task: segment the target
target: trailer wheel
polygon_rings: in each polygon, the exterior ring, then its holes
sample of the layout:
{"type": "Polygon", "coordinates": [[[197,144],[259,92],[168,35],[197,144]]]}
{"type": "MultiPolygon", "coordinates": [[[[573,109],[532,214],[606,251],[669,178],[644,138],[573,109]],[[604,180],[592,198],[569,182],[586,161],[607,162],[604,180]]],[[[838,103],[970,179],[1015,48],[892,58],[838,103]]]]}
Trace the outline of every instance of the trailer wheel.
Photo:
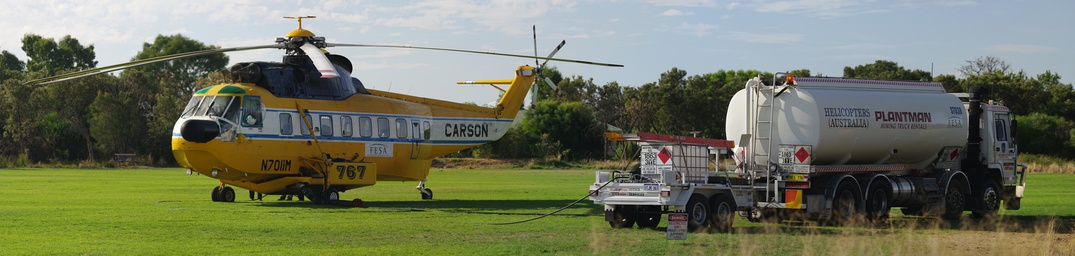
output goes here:
{"type": "Polygon", "coordinates": [[[719,232],[725,233],[730,231],[735,218],[736,204],[733,197],[729,194],[718,194],[713,199],[711,204],[712,208],[710,220],[710,225],[719,232]]]}
{"type": "Polygon", "coordinates": [[[634,208],[637,206],[629,206],[619,205],[614,207],[613,212],[614,219],[608,222],[612,228],[630,228],[634,226],[636,212],[635,214],[634,208]]]}
{"type": "Polygon", "coordinates": [[[990,218],[995,217],[1000,207],[1000,194],[999,187],[996,182],[991,179],[987,179],[984,184],[976,199],[979,205],[978,209],[972,211],[972,216],[976,218],[984,218],[982,217],[990,218]]]}
{"type": "Polygon", "coordinates": [[[829,224],[836,225],[849,224],[852,219],[858,214],[858,205],[860,205],[862,200],[861,194],[851,182],[842,182],[837,188],[835,192],[832,204],[832,215],[829,220],[829,224]]]}
{"type": "Polygon", "coordinates": [[[944,213],[940,216],[944,219],[959,219],[965,209],[966,201],[966,196],[964,193],[963,184],[957,180],[952,180],[948,185],[946,191],[944,213]]]}
{"type": "Polygon", "coordinates": [[[704,195],[698,194],[693,194],[688,201],[686,207],[686,211],[688,215],[688,229],[693,232],[700,231],[708,227],[710,218],[710,206],[708,201],[704,195]]]}
{"type": "Polygon", "coordinates": [[[874,182],[867,191],[868,196],[865,201],[866,207],[866,216],[869,221],[882,221],[888,218],[891,209],[890,200],[891,187],[885,182],[874,182]]]}
{"type": "Polygon", "coordinates": [[[662,215],[660,212],[660,206],[639,206],[636,220],[638,227],[643,228],[656,228],[659,224],[661,220],[662,215]]]}

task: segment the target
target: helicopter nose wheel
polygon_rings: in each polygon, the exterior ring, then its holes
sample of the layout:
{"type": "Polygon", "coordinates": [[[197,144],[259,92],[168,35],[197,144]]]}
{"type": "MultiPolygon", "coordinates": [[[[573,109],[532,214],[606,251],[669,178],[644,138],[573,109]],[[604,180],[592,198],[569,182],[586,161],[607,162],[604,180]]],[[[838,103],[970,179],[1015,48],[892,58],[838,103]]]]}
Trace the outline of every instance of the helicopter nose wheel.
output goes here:
{"type": "Polygon", "coordinates": [[[235,198],[235,191],[231,187],[225,186],[217,186],[213,188],[212,195],[212,201],[217,202],[234,202],[235,198]]]}
{"type": "Polygon", "coordinates": [[[422,200],[429,200],[433,199],[433,194],[432,190],[425,187],[425,185],[426,179],[423,179],[416,188],[420,192],[422,200]]]}

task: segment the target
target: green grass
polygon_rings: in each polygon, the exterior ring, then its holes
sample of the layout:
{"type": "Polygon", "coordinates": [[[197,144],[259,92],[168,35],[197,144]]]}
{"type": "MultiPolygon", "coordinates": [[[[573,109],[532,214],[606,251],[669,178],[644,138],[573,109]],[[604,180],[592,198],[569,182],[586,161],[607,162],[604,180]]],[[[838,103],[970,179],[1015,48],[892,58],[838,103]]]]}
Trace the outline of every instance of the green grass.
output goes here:
{"type": "Polygon", "coordinates": [[[1028,176],[1028,187],[1022,210],[1005,212],[999,225],[973,220],[951,223],[922,218],[902,218],[897,212],[891,221],[876,227],[820,227],[811,224],[751,223],[739,218],[733,234],[691,234],[687,241],[666,241],[663,222],[659,229],[611,229],[603,219],[601,207],[587,200],[554,216],[522,224],[493,226],[488,223],[521,220],[554,210],[584,196],[594,176],[590,170],[431,170],[428,186],[434,190],[436,200],[421,201],[414,182],[382,182],[375,186],[341,193],[343,199],[362,198],[369,208],[354,208],[314,205],[308,202],[276,201],[273,195],[262,201],[248,201],[246,190],[238,189],[236,203],[210,202],[210,191],[217,181],[201,176],[187,176],[179,169],[0,169],[0,255],[37,254],[222,254],[286,254],[469,255],[596,254],[609,255],[762,254],[847,255],[866,254],[917,255],[925,253],[964,254],[1056,254],[1075,245],[1070,228],[1075,215],[1075,202],[1068,189],[1075,183],[1075,175],[1039,174],[1028,176]]]}

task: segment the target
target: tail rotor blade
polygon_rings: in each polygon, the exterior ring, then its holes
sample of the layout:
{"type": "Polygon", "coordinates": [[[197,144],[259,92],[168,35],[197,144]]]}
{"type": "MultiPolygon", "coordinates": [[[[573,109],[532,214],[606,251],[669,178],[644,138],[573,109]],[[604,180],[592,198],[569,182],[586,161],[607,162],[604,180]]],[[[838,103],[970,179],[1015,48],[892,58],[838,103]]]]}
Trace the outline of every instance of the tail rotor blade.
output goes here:
{"type": "Polygon", "coordinates": [[[310,57],[314,65],[319,71],[322,75],[321,78],[334,78],[339,76],[334,67],[325,54],[317,47],[312,44],[306,43],[299,47],[306,53],[306,55],[310,57]]]}
{"type": "MultiPolygon", "coordinates": [[[[543,68],[552,57],[566,44],[566,40],[562,40],[560,44],[546,57],[545,62],[541,63],[538,67],[543,68]]],[[[535,53],[536,51],[536,46],[535,48],[535,53]]]]}
{"type": "Polygon", "coordinates": [[[549,85],[552,88],[557,95],[560,95],[558,88],[554,82],[549,78],[548,77],[544,77],[544,80],[548,86],[549,85]]]}

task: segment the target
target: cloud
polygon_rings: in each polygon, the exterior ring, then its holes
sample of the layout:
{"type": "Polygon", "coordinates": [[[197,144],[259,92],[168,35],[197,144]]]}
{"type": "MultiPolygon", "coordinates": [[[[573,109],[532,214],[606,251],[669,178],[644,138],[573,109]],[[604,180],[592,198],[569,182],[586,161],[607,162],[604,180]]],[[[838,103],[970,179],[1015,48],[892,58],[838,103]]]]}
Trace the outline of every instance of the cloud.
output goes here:
{"type": "Polygon", "coordinates": [[[835,46],[827,48],[825,48],[829,50],[848,51],[859,51],[876,50],[889,48],[893,47],[889,45],[875,44],[871,44],[865,43],[863,44],[851,44],[835,46]]]}
{"type": "Polygon", "coordinates": [[[754,11],[765,13],[803,14],[809,16],[825,18],[833,18],[870,13],[881,12],[883,9],[862,9],[863,2],[854,0],[792,0],[788,1],[780,1],[763,3],[756,6],[754,11]]]}
{"type": "Polygon", "coordinates": [[[682,23],[676,27],[675,30],[682,33],[685,33],[697,36],[705,36],[711,34],[710,31],[719,28],[719,26],[714,24],[702,23],[682,23]]]}
{"type": "Polygon", "coordinates": [[[668,6],[691,7],[714,7],[718,5],[712,0],[642,0],[643,3],[652,5],[661,6],[668,6]]]}
{"type": "Polygon", "coordinates": [[[1015,53],[1037,53],[1054,52],[1056,48],[1048,46],[1028,44],[996,44],[994,45],[989,45],[982,47],[982,50],[994,52],[1015,53]]]}
{"type": "Polygon", "coordinates": [[[657,15],[660,16],[670,17],[675,16],[681,16],[685,14],[681,11],[674,9],[669,9],[657,15]]]}
{"type": "Polygon", "coordinates": [[[802,41],[804,35],[800,34],[781,33],[771,34],[762,34],[743,32],[737,32],[728,32],[727,38],[738,41],[741,41],[751,43],[783,44],[793,43],[802,41]]]}

